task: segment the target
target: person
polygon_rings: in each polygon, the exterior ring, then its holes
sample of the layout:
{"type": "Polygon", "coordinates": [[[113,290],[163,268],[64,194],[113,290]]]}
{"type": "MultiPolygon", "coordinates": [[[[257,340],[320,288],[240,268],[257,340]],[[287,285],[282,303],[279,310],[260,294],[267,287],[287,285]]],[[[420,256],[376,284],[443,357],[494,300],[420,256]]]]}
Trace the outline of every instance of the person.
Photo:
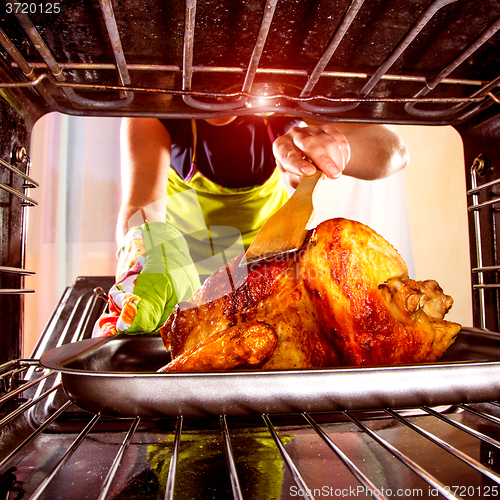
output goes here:
{"type": "MultiPolygon", "coordinates": [[[[320,168],[330,180],[346,175],[368,180],[383,178],[400,170],[408,163],[408,152],[401,138],[385,125],[311,122],[306,123],[300,118],[275,115],[269,116],[249,115],[206,119],[202,120],[143,118],[122,118],[121,139],[122,204],[119,211],[116,234],[119,248],[116,285],[109,291],[109,311],[99,319],[99,335],[154,331],[165,322],[177,303],[188,300],[203,280],[248,247],[266,220],[288,200],[287,183],[293,190],[305,176],[313,175],[320,168]]],[[[228,287],[236,284],[228,277],[228,287]]]]}
{"type": "Polygon", "coordinates": [[[121,132],[122,182],[122,201],[117,224],[117,241],[121,242],[132,225],[142,222],[140,215],[144,216],[144,208],[148,207],[148,220],[168,220],[190,235],[201,228],[192,226],[186,200],[176,204],[174,195],[193,187],[206,227],[237,227],[246,249],[267,218],[281,206],[289,197],[281,177],[294,189],[304,176],[313,175],[318,167],[331,179],[346,175],[367,180],[380,179],[401,170],[408,162],[408,151],[398,135],[384,125],[372,124],[305,122],[298,118],[252,115],[201,120],[188,120],[145,118],[123,118],[121,132]]]}

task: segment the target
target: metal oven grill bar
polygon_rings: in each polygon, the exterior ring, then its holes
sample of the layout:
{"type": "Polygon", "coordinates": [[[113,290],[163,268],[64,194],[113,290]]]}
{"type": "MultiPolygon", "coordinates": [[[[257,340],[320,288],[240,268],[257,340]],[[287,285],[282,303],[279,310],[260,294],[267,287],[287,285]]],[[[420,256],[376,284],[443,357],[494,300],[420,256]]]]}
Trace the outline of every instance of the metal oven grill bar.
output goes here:
{"type": "MultiPolygon", "coordinates": [[[[408,411],[385,409],[386,418],[410,429],[412,433],[417,433],[480,473],[486,479],[478,486],[466,483],[465,497],[480,496],[485,484],[489,484],[490,491],[495,491],[492,485],[500,485],[500,474],[488,463],[483,463],[467,453],[473,448],[464,451],[429,430],[429,419],[442,422],[488,447],[490,454],[499,452],[500,418],[494,414],[499,404],[490,403],[478,409],[470,405],[460,404],[449,414],[426,407],[420,409],[420,416],[415,417],[416,410],[408,411]],[[461,421],[459,416],[472,416],[477,427],[477,421],[488,422],[489,433],[484,433],[461,421]]],[[[325,443],[328,449],[353,476],[357,482],[356,491],[371,492],[365,496],[381,499],[390,498],[389,489],[379,482],[377,476],[363,471],[363,464],[356,463],[356,458],[343,451],[339,442],[342,435],[335,432],[335,425],[321,423],[317,421],[317,416],[304,413],[299,416],[303,424],[295,427],[309,428],[325,443]]],[[[385,437],[383,431],[373,429],[373,421],[361,418],[354,412],[345,411],[340,415],[369,437],[372,446],[376,443],[426,483],[426,491],[437,491],[446,498],[460,498],[460,486],[444,484],[434,471],[428,471],[405,451],[400,450],[385,437]]],[[[21,360],[2,365],[1,382],[6,393],[0,400],[2,405],[18,401],[19,395],[48,377],[50,373],[44,372],[35,361],[21,360]],[[34,382],[18,383],[19,376],[33,370],[39,374],[39,378],[34,382]]],[[[66,444],[52,469],[34,486],[29,498],[36,499],[51,491],[52,484],[58,474],[83,444],[92,440],[92,431],[102,416],[97,414],[89,417],[87,425],[66,444]]],[[[281,434],[283,427],[273,423],[275,416],[262,415],[263,422],[278,450],[283,467],[287,468],[294,484],[294,491],[301,491],[304,498],[313,499],[315,486],[308,483],[302,472],[303,460],[298,463],[287,450],[287,445],[281,434]]],[[[128,428],[123,431],[111,464],[100,486],[98,500],[107,498],[122,462],[133,445],[135,435],[138,431],[141,420],[137,418],[128,421],[128,428]]],[[[238,499],[246,498],[240,482],[237,456],[242,451],[235,448],[230,435],[234,430],[223,415],[220,419],[221,444],[227,457],[227,472],[233,498],[238,499]]],[[[71,407],[71,402],[67,402],[3,458],[0,464],[0,474],[14,467],[22,470],[22,452],[41,435],[52,423],[71,407]]],[[[169,432],[173,437],[165,497],[172,500],[176,491],[176,471],[184,443],[183,418],[178,417],[175,431],[169,432]]],[[[1,428],[7,425],[14,419],[22,418],[22,413],[58,388],[55,386],[38,398],[26,401],[0,421],[1,428]]],[[[449,434],[447,428],[439,434],[449,434]]],[[[325,416],[320,414],[322,422],[325,416]]]]}
{"type": "MultiPolygon", "coordinates": [[[[26,208],[36,206],[37,202],[28,195],[29,189],[38,187],[38,183],[29,177],[30,163],[30,159],[23,147],[14,152],[13,156],[16,161],[16,166],[11,165],[10,163],[0,158],[0,169],[4,172],[11,175],[9,185],[0,181],[0,189],[8,194],[8,203],[12,203],[12,197],[19,199],[23,208],[22,217],[23,221],[22,223],[23,233],[20,238],[25,241],[26,208]],[[20,186],[18,182],[23,182],[20,186]]],[[[20,267],[4,266],[0,266],[0,273],[22,277],[36,274],[32,271],[20,267]]],[[[5,295],[16,295],[29,293],[33,293],[35,290],[25,289],[23,281],[21,278],[21,288],[7,288],[0,286],[0,294],[5,295]]],[[[22,247],[26,245],[23,242],[22,247]]]]}
{"type": "Polygon", "coordinates": [[[467,192],[471,202],[468,208],[473,217],[477,267],[472,268],[473,275],[477,276],[477,282],[473,284],[473,290],[477,292],[480,314],[480,328],[488,328],[486,314],[487,308],[486,299],[486,293],[496,294],[500,288],[500,284],[496,279],[500,266],[495,252],[486,260],[482,225],[486,226],[485,220],[493,232],[493,238],[496,242],[496,235],[497,231],[495,215],[497,211],[496,207],[500,201],[497,190],[500,183],[500,179],[496,178],[479,184],[480,180],[490,169],[484,157],[480,154],[474,161],[470,169],[471,181],[471,188],[467,192]],[[481,212],[486,212],[485,217],[481,219],[481,212]],[[486,276],[493,276],[495,278],[487,280],[486,276]],[[482,201],[479,200],[482,193],[482,201]]]}
{"type": "MultiPolygon", "coordinates": [[[[86,115],[118,109],[121,116],[137,114],[126,107],[134,100],[134,93],[161,93],[181,96],[193,115],[200,112],[227,112],[244,113],[246,105],[255,92],[252,85],[257,74],[300,76],[308,78],[298,96],[284,95],[276,91],[268,99],[279,98],[288,103],[280,109],[290,111],[287,105],[296,104],[295,110],[318,114],[331,119],[341,112],[351,110],[365,102],[398,103],[404,106],[408,123],[415,123],[416,118],[437,123],[442,119],[465,120],[500,100],[494,92],[500,83],[500,75],[488,81],[449,78],[450,74],[458,67],[470,60],[471,56],[498,33],[500,26],[500,18],[494,21],[455,57],[444,64],[440,71],[430,80],[423,76],[388,73],[398,59],[411,49],[411,45],[426,27],[441,10],[457,0],[434,0],[427,6],[373,74],[328,71],[326,68],[356,17],[363,9],[364,0],[352,0],[331,39],[312,71],[260,67],[260,61],[267,37],[273,28],[273,17],[278,0],[266,0],[259,32],[246,70],[240,67],[195,66],[193,49],[196,32],[196,0],[187,0],[185,6],[185,28],[183,42],[183,66],[163,64],[127,64],[111,0],[100,0],[99,3],[116,64],[90,63],[59,63],[26,13],[14,15],[30,41],[45,63],[31,63],[26,61],[7,35],[0,29],[0,42],[12,59],[13,65],[23,70],[25,81],[0,82],[0,87],[35,87],[51,109],[66,113],[86,115]],[[195,72],[202,73],[235,73],[246,75],[240,91],[230,93],[192,90],[192,79],[195,72]],[[351,98],[313,93],[320,79],[364,78],[366,83],[356,97],[351,98]],[[129,71],[149,71],[182,74],[182,88],[133,87],[129,71]],[[119,84],[113,85],[70,82],[64,73],[68,70],[116,70],[119,84]],[[419,92],[403,97],[373,96],[372,91],[381,80],[422,82],[419,92]],[[444,85],[469,86],[478,89],[465,97],[427,97],[436,87],[444,85]],[[124,94],[120,99],[106,101],[84,98],[76,90],[118,91],[124,94]],[[76,108],[57,103],[46,88],[46,83],[59,90],[66,103],[77,104],[76,108]],[[437,109],[423,109],[416,106],[423,103],[432,103],[440,105],[437,109]],[[42,73],[36,76],[35,71],[41,69],[42,73]],[[224,102],[213,102],[217,97],[224,102]],[[442,104],[451,105],[443,109],[442,104]]],[[[143,112],[139,114],[160,116],[161,112],[143,112]]]]}

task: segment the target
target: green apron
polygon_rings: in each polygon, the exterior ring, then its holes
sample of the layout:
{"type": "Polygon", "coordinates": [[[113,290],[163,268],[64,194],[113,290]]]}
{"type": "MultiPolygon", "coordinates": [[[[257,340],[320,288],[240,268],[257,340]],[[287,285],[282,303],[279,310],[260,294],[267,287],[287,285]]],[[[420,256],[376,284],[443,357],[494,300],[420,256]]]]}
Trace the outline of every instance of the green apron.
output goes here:
{"type": "Polygon", "coordinates": [[[266,220],[286,202],[289,195],[277,168],[270,178],[262,185],[249,188],[233,189],[223,187],[211,181],[197,171],[189,181],[182,180],[174,170],[170,168],[167,191],[167,208],[166,221],[178,228],[185,235],[194,262],[200,275],[210,275],[248,247],[266,220]]]}

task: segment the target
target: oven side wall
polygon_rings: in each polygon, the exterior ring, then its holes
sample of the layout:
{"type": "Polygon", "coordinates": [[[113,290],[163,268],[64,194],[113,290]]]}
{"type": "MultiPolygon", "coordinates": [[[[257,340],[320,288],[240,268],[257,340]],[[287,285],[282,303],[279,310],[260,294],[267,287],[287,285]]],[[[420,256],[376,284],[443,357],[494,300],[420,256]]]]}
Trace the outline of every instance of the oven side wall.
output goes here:
{"type": "MultiPolygon", "coordinates": [[[[0,335],[2,347],[0,351],[0,364],[13,359],[20,359],[22,351],[23,293],[1,293],[2,290],[17,290],[23,288],[24,279],[19,273],[5,272],[0,272],[0,335]]],[[[0,188],[0,267],[24,268],[24,209],[21,199],[0,188]]],[[[0,114],[1,118],[0,135],[0,158],[11,165],[15,164],[12,157],[17,148],[24,148],[29,151],[31,128],[22,116],[11,103],[15,104],[15,99],[9,99],[12,95],[7,91],[3,91],[0,95],[0,114]]],[[[0,183],[12,188],[19,192],[23,192],[23,179],[4,168],[0,168],[0,183]]]]}
{"type": "MultiPolygon", "coordinates": [[[[471,260],[471,278],[473,289],[473,314],[474,326],[496,331],[500,329],[500,295],[498,285],[498,272],[493,269],[487,272],[479,273],[473,270],[479,267],[492,267],[500,265],[500,250],[498,240],[500,225],[500,207],[498,203],[487,205],[476,212],[469,209],[472,204],[488,202],[500,196],[500,183],[488,189],[484,189],[479,192],[477,201],[468,192],[469,219],[469,236],[471,260]],[[483,294],[484,307],[481,306],[481,294],[483,294]]],[[[467,122],[456,127],[462,138],[464,147],[465,170],[468,191],[472,188],[472,171],[473,165],[480,165],[484,161],[484,170],[476,177],[478,186],[500,179],[500,116],[494,114],[499,108],[495,106],[486,113],[482,114],[467,122]]]]}

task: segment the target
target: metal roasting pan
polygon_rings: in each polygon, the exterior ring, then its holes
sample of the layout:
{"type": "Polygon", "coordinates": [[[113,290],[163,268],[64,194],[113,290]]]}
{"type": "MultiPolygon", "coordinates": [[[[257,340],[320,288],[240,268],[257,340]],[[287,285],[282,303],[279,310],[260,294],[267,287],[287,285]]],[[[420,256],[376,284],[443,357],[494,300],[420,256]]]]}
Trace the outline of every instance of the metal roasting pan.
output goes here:
{"type": "Polygon", "coordinates": [[[155,372],[170,360],[159,336],[121,336],[91,339],[64,345],[46,352],[41,358],[41,364],[46,368],[61,371],[64,390],[70,399],[82,409],[111,416],[153,418],[182,416],[189,417],[203,417],[223,415],[238,416],[273,413],[322,412],[341,410],[363,410],[390,407],[397,408],[444,405],[462,402],[480,402],[500,399],[500,334],[472,328],[463,328],[456,341],[438,363],[385,367],[343,368],[278,371],[264,371],[260,370],[207,373],[160,374],[155,372]]]}

